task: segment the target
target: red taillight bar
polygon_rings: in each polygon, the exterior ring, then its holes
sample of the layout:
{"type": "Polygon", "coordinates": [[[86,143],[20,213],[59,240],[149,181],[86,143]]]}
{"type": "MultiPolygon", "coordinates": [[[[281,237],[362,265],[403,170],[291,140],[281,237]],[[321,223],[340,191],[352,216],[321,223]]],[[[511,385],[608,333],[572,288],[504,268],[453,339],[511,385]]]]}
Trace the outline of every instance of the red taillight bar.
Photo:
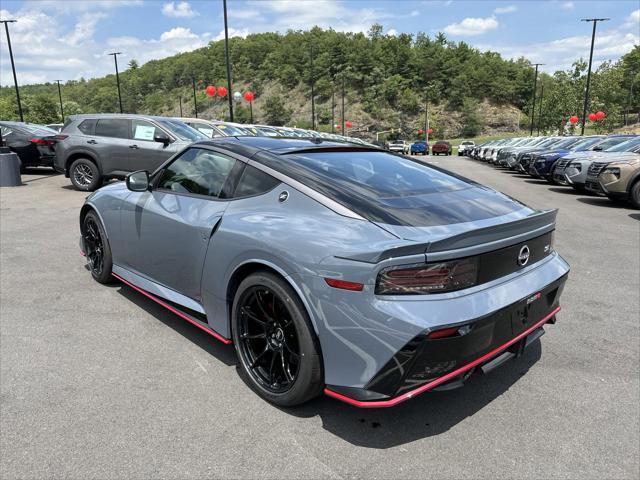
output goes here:
{"type": "Polygon", "coordinates": [[[354,291],[362,291],[364,286],[363,284],[359,283],[335,279],[325,278],[325,282],[330,286],[334,288],[347,290],[354,291]]]}
{"type": "Polygon", "coordinates": [[[448,327],[450,328],[446,328],[430,332],[427,336],[428,339],[436,339],[454,336],[458,333],[459,327],[448,327]]]}

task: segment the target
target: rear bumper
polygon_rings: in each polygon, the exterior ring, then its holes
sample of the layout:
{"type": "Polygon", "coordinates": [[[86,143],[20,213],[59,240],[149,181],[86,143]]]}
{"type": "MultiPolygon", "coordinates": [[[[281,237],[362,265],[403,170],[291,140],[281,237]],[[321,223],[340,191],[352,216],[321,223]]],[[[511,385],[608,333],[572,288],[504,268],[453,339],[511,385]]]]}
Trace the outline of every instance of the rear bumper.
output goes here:
{"type": "Polygon", "coordinates": [[[380,408],[393,406],[426,391],[437,388],[446,389],[458,387],[478,367],[486,371],[512,357],[519,355],[528,343],[527,338],[535,333],[536,339],[543,332],[536,332],[546,323],[555,323],[555,315],[560,310],[559,301],[568,273],[544,287],[494,312],[458,325],[458,334],[448,338],[429,339],[426,332],[421,332],[399,349],[396,354],[361,388],[326,385],[325,394],[355,406],[366,408],[380,408]]]}
{"type": "MultiPolygon", "coordinates": [[[[529,326],[511,339],[493,348],[469,362],[419,386],[392,397],[379,400],[362,400],[336,391],[336,387],[327,386],[324,391],[326,395],[354,406],[361,408],[387,408],[395,406],[416,396],[440,386],[444,387],[450,382],[456,382],[462,383],[478,366],[487,372],[502,364],[506,360],[519,355],[534,340],[540,337],[543,332],[542,327],[548,323],[555,323],[555,316],[562,308],[557,304],[552,310],[529,326]]],[[[562,279],[564,284],[566,277],[562,279]]],[[[357,395],[363,397],[366,395],[357,395]]]]}

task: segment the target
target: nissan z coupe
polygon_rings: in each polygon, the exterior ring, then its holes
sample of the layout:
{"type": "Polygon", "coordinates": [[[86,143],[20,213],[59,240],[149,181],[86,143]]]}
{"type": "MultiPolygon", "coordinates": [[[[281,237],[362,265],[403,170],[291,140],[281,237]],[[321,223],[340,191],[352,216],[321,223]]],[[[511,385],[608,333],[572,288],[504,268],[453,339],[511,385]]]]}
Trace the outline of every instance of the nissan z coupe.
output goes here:
{"type": "Polygon", "coordinates": [[[240,374],[252,389],[267,400],[281,406],[296,406],[323,393],[358,407],[391,407],[427,390],[457,388],[475,371],[487,372],[517,355],[543,334],[543,325],[554,322],[570,266],[552,249],[556,210],[538,211],[482,185],[411,158],[374,148],[321,140],[259,137],[228,137],[192,144],[152,172],[138,171],[128,175],[125,182],[112,183],[89,195],[80,212],[81,248],[93,278],[99,282],[121,281],[221,341],[235,346],[240,374]]]}

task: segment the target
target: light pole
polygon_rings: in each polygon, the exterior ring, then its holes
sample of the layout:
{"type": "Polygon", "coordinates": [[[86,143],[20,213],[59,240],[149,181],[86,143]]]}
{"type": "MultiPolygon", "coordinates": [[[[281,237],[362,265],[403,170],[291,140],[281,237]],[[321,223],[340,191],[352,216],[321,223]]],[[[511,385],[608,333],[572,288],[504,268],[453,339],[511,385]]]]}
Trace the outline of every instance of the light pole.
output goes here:
{"type": "Polygon", "coordinates": [[[315,131],[315,98],[314,87],[315,81],[314,68],[313,43],[310,46],[310,69],[311,91],[311,113],[312,125],[311,129],[315,131]]]}
{"type": "Polygon", "coordinates": [[[335,133],[335,81],[332,87],[332,105],[331,112],[332,110],[331,130],[332,134],[335,133]]]}
{"type": "Polygon", "coordinates": [[[341,130],[344,135],[345,129],[345,85],[344,74],[342,74],[342,78],[341,105],[341,130]]]}
{"type": "Polygon", "coordinates": [[[197,103],[196,92],[196,88],[195,79],[193,76],[192,79],[193,96],[194,104],[194,110],[195,118],[198,118],[197,103]]]}
{"type": "Polygon", "coordinates": [[[226,68],[229,97],[228,100],[230,121],[233,122],[234,121],[233,108],[233,101],[231,97],[232,88],[231,71],[229,48],[228,28],[227,11],[227,4],[226,0],[223,0],[224,20],[225,44],[225,54],[226,68]]]}
{"type": "Polygon", "coordinates": [[[180,95],[179,98],[179,104],[180,116],[182,119],[183,115],[182,100],[181,96],[180,95]]]}
{"type": "Polygon", "coordinates": [[[632,73],[630,85],[626,111],[625,118],[625,126],[629,125],[628,124],[628,119],[630,111],[631,105],[631,100],[633,92],[633,87],[635,80],[635,73],[632,73]]]}
{"type": "Polygon", "coordinates": [[[4,23],[7,39],[8,48],[9,52],[12,69],[15,88],[20,121],[24,122],[23,114],[18,85],[16,72],[10,37],[8,26],[9,23],[15,23],[17,20],[0,20],[0,23],[4,23]]]}
{"type": "Polygon", "coordinates": [[[428,109],[428,96],[425,96],[425,142],[428,146],[428,141],[429,135],[428,130],[429,130],[428,109]]]}
{"type": "Polygon", "coordinates": [[[116,74],[117,86],[119,103],[120,113],[123,113],[123,108],[122,103],[121,92],[118,67],[117,56],[121,54],[121,52],[113,52],[108,54],[114,57],[115,70],[116,74]]]}
{"type": "Polygon", "coordinates": [[[610,18],[592,18],[590,19],[581,19],[581,21],[589,22],[593,22],[592,36],[590,49],[590,53],[585,93],[583,108],[581,135],[584,135],[589,95],[590,81],[593,54],[595,38],[596,30],[597,23],[601,21],[606,21],[610,18]]]}
{"type": "Polygon", "coordinates": [[[62,122],[64,125],[64,114],[62,98],[61,93],[61,88],[60,84],[61,80],[54,80],[57,82],[57,86],[58,90],[60,107],[61,111],[61,116],[62,122]]]}
{"type": "Polygon", "coordinates": [[[538,67],[541,65],[545,65],[541,63],[537,63],[533,65],[535,66],[535,72],[533,92],[533,96],[531,109],[530,136],[532,136],[534,123],[535,112],[536,92],[537,85],[538,67]]]}
{"type": "Polygon", "coordinates": [[[542,114],[542,107],[544,88],[544,84],[541,84],[541,91],[539,104],[538,115],[537,132],[537,136],[541,135],[540,134],[540,126],[542,114]]]}

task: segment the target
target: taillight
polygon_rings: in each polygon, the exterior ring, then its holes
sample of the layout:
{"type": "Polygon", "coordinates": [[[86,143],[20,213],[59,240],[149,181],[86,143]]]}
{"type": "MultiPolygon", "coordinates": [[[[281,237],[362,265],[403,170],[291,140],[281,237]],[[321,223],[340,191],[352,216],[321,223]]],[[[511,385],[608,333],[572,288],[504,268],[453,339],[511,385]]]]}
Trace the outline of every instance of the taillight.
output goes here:
{"type": "Polygon", "coordinates": [[[30,140],[30,143],[43,146],[50,146],[55,145],[56,142],[54,140],[41,138],[34,138],[30,140]]]}
{"type": "Polygon", "coordinates": [[[459,327],[450,327],[430,332],[427,336],[428,339],[436,339],[450,337],[458,335],[459,327]]]}
{"type": "Polygon", "coordinates": [[[337,279],[325,278],[325,282],[331,287],[341,289],[353,291],[362,291],[364,286],[363,284],[359,283],[346,281],[337,279]]]}
{"type": "Polygon", "coordinates": [[[477,261],[475,257],[465,259],[425,264],[406,267],[391,267],[384,270],[378,275],[375,293],[381,295],[396,295],[419,294],[448,292],[473,286],[477,280],[477,261]]]}

